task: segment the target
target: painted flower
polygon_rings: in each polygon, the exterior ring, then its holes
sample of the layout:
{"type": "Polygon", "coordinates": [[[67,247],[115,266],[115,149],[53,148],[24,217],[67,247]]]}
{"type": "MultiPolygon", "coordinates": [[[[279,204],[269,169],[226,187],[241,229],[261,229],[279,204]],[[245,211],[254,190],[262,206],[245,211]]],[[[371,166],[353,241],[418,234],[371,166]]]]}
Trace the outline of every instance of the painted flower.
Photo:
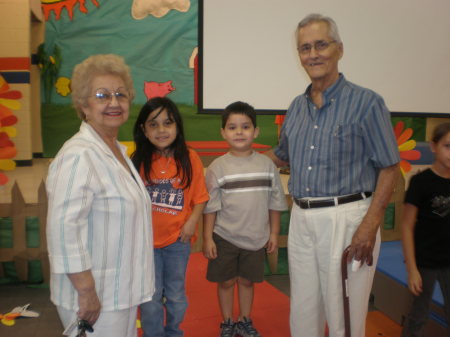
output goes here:
{"type": "Polygon", "coordinates": [[[416,141],[411,139],[410,139],[414,131],[410,128],[404,130],[404,122],[400,121],[394,126],[394,133],[396,138],[401,160],[400,163],[400,169],[404,177],[411,169],[411,165],[409,160],[416,160],[420,159],[421,155],[420,151],[414,149],[416,146],[416,141]]]}
{"type": "MultiPolygon", "coordinates": [[[[16,156],[17,152],[15,145],[9,138],[16,136],[16,129],[13,125],[17,124],[17,117],[13,114],[12,110],[19,110],[22,104],[18,101],[22,96],[21,92],[16,90],[11,90],[5,79],[0,74],[0,170],[13,170],[15,167],[15,162],[11,159],[16,156]]],[[[7,176],[2,172],[0,172],[0,185],[5,185],[8,181],[7,176]]]]}
{"type": "Polygon", "coordinates": [[[41,77],[41,81],[43,85],[44,98],[44,102],[47,104],[51,103],[52,93],[55,84],[58,77],[59,72],[62,62],[61,49],[55,44],[53,48],[53,54],[49,55],[44,44],[40,44],[37,51],[37,60],[40,70],[41,77]]]}
{"type": "Polygon", "coordinates": [[[65,97],[71,92],[70,85],[71,80],[69,78],[65,77],[59,77],[56,82],[55,85],[57,93],[65,97]]]}

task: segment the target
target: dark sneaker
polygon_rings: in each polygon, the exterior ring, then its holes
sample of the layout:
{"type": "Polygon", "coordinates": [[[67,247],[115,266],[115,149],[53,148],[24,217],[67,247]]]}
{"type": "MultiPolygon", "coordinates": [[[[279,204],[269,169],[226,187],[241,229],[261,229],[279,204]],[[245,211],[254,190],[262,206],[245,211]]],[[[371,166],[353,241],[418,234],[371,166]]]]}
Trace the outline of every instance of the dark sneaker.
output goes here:
{"type": "Polygon", "coordinates": [[[236,323],[236,333],[238,336],[245,337],[261,337],[261,336],[253,326],[252,321],[252,320],[246,317],[243,317],[243,321],[240,321],[236,323]]]}
{"type": "Polygon", "coordinates": [[[235,323],[230,319],[228,319],[228,320],[221,323],[220,326],[221,330],[220,337],[235,337],[235,335],[236,323],[235,323]]]}

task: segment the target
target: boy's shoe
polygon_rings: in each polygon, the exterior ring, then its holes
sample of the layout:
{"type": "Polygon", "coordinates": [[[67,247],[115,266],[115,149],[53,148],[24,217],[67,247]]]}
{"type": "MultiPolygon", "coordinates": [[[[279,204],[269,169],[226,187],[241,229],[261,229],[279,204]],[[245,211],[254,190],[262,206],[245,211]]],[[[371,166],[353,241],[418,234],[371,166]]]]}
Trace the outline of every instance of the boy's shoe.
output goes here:
{"type": "Polygon", "coordinates": [[[236,323],[236,334],[242,337],[261,337],[261,336],[253,326],[252,321],[252,320],[246,317],[243,317],[243,321],[240,321],[236,323]]]}
{"type": "Polygon", "coordinates": [[[230,319],[228,319],[220,324],[220,325],[221,330],[220,337],[235,337],[235,335],[236,323],[235,323],[230,319]]]}

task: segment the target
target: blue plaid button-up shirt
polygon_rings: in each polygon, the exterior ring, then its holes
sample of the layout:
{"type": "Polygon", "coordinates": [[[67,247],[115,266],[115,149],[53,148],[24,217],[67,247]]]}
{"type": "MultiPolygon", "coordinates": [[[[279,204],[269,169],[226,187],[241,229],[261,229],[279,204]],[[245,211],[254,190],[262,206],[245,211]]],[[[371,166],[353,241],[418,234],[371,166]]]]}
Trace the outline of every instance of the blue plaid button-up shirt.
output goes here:
{"type": "Polygon", "coordinates": [[[309,97],[310,85],[305,93],[296,97],[289,107],[281,132],[279,145],[273,152],[281,159],[290,163],[289,193],[295,198],[336,196],[368,191],[374,191],[379,169],[399,163],[399,153],[390,119],[390,114],[381,97],[373,91],[348,82],[341,73],[338,80],[323,93],[324,104],[320,109],[315,106],[309,97]]]}

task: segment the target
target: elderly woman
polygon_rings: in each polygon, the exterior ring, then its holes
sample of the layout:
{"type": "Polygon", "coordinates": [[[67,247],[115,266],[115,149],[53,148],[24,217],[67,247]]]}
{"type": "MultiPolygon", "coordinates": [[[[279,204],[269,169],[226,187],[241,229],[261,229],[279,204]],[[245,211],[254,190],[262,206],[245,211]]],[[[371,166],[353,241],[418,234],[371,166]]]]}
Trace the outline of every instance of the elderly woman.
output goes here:
{"type": "Polygon", "coordinates": [[[75,109],[82,120],[80,131],[65,143],[50,166],[46,184],[49,201],[47,227],[48,248],[51,268],[51,300],[56,305],[60,317],[68,335],[75,336],[77,319],[89,322],[95,330],[90,336],[126,337],[136,336],[136,311],[139,304],[151,300],[154,290],[154,276],[151,216],[151,201],[138,173],[126,155],[125,149],[117,140],[119,129],[128,119],[130,104],[135,94],[129,69],[121,57],[113,55],[94,55],[75,67],[72,78],[72,96],[75,109]]]}

